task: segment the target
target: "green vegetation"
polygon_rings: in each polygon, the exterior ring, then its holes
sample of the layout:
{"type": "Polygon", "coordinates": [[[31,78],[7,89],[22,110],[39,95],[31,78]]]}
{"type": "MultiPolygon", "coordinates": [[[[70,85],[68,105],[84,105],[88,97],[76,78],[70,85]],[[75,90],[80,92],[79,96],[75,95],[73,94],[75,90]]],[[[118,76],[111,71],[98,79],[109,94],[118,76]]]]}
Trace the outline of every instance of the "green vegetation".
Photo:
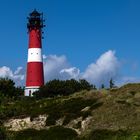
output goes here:
{"type": "Polygon", "coordinates": [[[94,106],[94,104],[98,101],[95,99],[88,99],[84,100],[83,98],[71,98],[73,99],[65,100],[62,102],[58,104],[59,103],[52,104],[46,108],[47,115],[48,113],[49,115],[49,116],[46,123],[48,124],[46,125],[54,125],[56,120],[61,119],[59,118],[65,117],[63,124],[65,125],[69,123],[70,121],[79,117],[82,116],[84,118],[89,116],[91,112],[87,112],[89,113],[85,114],[85,112],[81,112],[81,110],[87,106],[94,106]],[[84,115],[88,115],[86,116],[84,115]]]}
{"type": "Polygon", "coordinates": [[[39,98],[44,97],[54,97],[59,95],[60,96],[67,96],[76,92],[83,90],[91,90],[93,87],[93,85],[92,85],[86,81],[87,80],[82,79],[78,81],[73,79],[64,81],[60,80],[53,80],[46,83],[46,85],[42,86],[38,92],[34,93],[35,96],[39,98]]]}
{"type": "Polygon", "coordinates": [[[111,78],[109,82],[110,88],[110,89],[114,88],[115,85],[113,79],[111,78]]]}
{"type": "Polygon", "coordinates": [[[57,127],[53,127],[48,130],[42,130],[38,131],[40,130],[29,129],[22,131],[19,132],[14,135],[13,138],[15,140],[71,140],[77,137],[77,133],[73,130],[68,128],[64,128],[60,126],[55,126],[57,127]]]}
{"type": "Polygon", "coordinates": [[[1,121],[5,120],[11,117],[26,116],[30,116],[33,118],[41,114],[47,114],[48,116],[48,118],[46,124],[49,125],[54,125],[56,120],[61,118],[64,117],[65,117],[65,119],[64,123],[66,124],[71,120],[80,116],[83,116],[90,114],[91,111],[86,114],[85,112],[81,112],[81,110],[87,106],[92,106],[92,108],[97,108],[98,106],[97,107],[98,100],[93,98],[89,99],[84,99],[81,97],[71,98],[67,100],[66,98],[58,97],[60,98],[50,99],[37,100],[34,98],[24,98],[21,100],[16,101],[12,103],[9,106],[9,103],[2,104],[0,110],[0,117],[1,121]]]}
{"type": "Polygon", "coordinates": [[[5,97],[9,97],[13,98],[11,97],[15,98],[19,96],[23,95],[23,88],[19,87],[15,87],[15,83],[10,79],[6,78],[1,78],[0,81],[0,98],[1,96],[5,97]]]}
{"type": "Polygon", "coordinates": [[[8,79],[1,79],[0,84],[0,140],[47,140],[84,140],[140,140],[140,84],[128,84],[119,88],[113,88],[107,89],[103,88],[99,90],[95,88],[92,89],[92,86],[87,82],[83,80],[79,81],[72,80],[62,81],[56,80],[48,82],[44,87],[42,87],[38,93],[42,94],[41,98],[37,97],[25,97],[21,96],[23,93],[23,89],[15,87],[13,82],[8,79]],[[16,132],[8,130],[4,126],[4,122],[10,119],[20,119],[30,117],[31,122],[40,115],[46,115],[47,117],[44,128],[40,130],[38,130],[31,128],[16,132]],[[62,122],[58,124],[58,120],[61,120],[62,122]],[[79,134],[76,132],[82,132],[79,134]]]}
{"type": "MultiPolygon", "coordinates": [[[[91,133],[82,137],[79,137],[75,131],[69,128],[65,128],[61,126],[54,126],[47,130],[45,129],[39,130],[31,129],[27,129],[22,131],[16,132],[7,132],[7,134],[6,134],[3,133],[0,138],[0,140],[140,140],[140,132],[132,132],[120,130],[115,131],[109,130],[97,130],[91,131],[91,133]]],[[[6,133],[6,131],[4,132],[6,133]]]]}
{"type": "Polygon", "coordinates": [[[83,140],[140,140],[140,133],[132,133],[128,131],[118,130],[119,131],[104,130],[96,130],[92,131],[86,138],[83,138],[83,140]]]}
{"type": "Polygon", "coordinates": [[[5,140],[6,138],[6,133],[5,129],[6,128],[0,127],[0,140],[5,140]]]}

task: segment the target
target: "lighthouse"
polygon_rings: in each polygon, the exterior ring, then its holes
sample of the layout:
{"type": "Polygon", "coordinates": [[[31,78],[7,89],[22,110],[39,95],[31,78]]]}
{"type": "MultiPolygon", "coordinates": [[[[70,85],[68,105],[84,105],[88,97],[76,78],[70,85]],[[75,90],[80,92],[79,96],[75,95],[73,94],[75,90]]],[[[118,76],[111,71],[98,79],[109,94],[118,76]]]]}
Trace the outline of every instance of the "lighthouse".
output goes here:
{"type": "Polygon", "coordinates": [[[39,90],[40,87],[44,85],[44,76],[43,67],[42,50],[42,30],[45,25],[44,26],[43,14],[38,12],[39,11],[34,10],[33,12],[29,14],[27,26],[28,30],[29,39],[28,54],[27,65],[26,78],[25,95],[26,96],[33,96],[33,93],[38,90],[39,90]]]}

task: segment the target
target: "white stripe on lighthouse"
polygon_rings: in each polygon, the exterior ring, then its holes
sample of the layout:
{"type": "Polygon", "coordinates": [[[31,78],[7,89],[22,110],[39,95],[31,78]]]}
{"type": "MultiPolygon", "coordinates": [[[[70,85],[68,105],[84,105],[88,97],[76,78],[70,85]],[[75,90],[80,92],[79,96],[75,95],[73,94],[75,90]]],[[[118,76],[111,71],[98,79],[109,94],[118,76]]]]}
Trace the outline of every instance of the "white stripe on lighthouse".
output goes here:
{"type": "Polygon", "coordinates": [[[41,48],[29,48],[28,51],[28,62],[42,62],[42,57],[41,48]]]}

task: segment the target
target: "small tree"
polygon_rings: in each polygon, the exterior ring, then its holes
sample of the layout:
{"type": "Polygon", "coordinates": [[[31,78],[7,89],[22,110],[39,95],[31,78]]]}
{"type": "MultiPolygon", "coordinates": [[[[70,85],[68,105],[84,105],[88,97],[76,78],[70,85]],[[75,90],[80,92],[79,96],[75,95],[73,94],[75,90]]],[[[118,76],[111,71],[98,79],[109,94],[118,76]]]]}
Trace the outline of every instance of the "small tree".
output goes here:
{"type": "Polygon", "coordinates": [[[113,79],[111,78],[109,82],[110,84],[110,89],[114,88],[115,85],[113,79]]]}
{"type": "Polygon", "coordinates": [[[93,85],[93,89],[96,90],[97,90],[96,85],[93,85]]]}
{"type": "Polygon", "coordinates": [[[84,79],[80,79],[79,81],[80,87],[81,85],[81,90],[84,89],[89,90],[93,88],[93,85],[89,83],[89,82],[84,79]]]}
{"type": "Polygon", "coordinates": [[[104,89],[105,87],[105,85],[103,83],[101,86],[101,89],[104,89]]]}
{"type": "Polygon", "coordinates": [[[45,84],[45,85],[40,88],[40,90],[33,94],[35,95],[35,96],[39,98],[40,97],[54,97],[59,95],[66,96],[67,96],[76,92],[78,92],[82,90],[89,90],[93,88],[93,85],[92,85],[88,82],[86,80],[82,79],[78,81],[74,79],[68,80],[62,81],[64,80],[55,80],[57,79],[50,81],[45,84]]]}
{"type": "Polygon", "coordinates": [[[0,78],[0,94],[3,94],[3,96],[12,97],[17,97],[21,95],[23,95],[23,88],[19,87],[15,87],[15,84],[13,80],[6,78],[0,78]]]}

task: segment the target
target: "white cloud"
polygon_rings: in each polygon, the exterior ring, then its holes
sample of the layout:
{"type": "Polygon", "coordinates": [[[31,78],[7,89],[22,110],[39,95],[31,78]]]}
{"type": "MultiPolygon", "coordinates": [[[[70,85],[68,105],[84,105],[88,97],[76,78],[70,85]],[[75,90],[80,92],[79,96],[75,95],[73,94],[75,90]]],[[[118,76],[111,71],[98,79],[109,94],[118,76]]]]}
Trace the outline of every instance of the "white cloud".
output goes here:
{"type": "Polygon", "coordinates": [[[118,76],[120,63],[119,62],[116,56],[114,51],[109,50],[100,56],[98,60],[94,63],[90,64],[85,71],[86,72],[80,72],[80,70],[79,69],[75,67],[71,67],[68,62],[65,56],[62,55],[62,56],[51,55],[47,56],[44,55],[44,69],[45,77],[46,81],[54,79],[62,79],[64,80],[73,78],[75,79],[79,79],[83,78],[87,80],[93,84],[95,84],[98,86],[102,85],[100,84],[105,84],[106,86],[109,84],[109,80],[112,78],[115,80],[118,76]]]}
{"type": "Polygon", "coordinates": [[[92,83],[98,86],[100,86],[102,84],[106,85],[107,87],[109,83],[109,81],[111,78],[116,79],[118,77],[119,71],[119,66],[120,64],[116,56],[115,57],[115,52],[110,50],[106,52],[99,57],[99,59],[95,62],[97,63],[93,63],[88,66],[85,72],[84,72],[82,77],[92,83]]]}
{"type": "MultiPolygon", "coordinates": [[[[45,56],[47,55],[43,55],[44,65],[44,70],[45,82],[55,79],[62,79],[64,80],[73,78],[75,79],[79,79],[83,78],[87,80],[93,84],[95,84],[98,86],[100,86],[102,84],[108,85],[110,79],[112,78],[115,80],[118,76],[120,63],[115,55],[115,52],[110,50],[106,52],[99,57],[96,62],[89,65],[84,72],[80,72],[80,69],[72,66],[69,63],[66,57],[67,56],[61,55],[62,56],[51,55],[45,56]]],[[[4,66],[0,68],[0,77],[8,77],[12,79],[16,82],[16,85],[24,85],[25,83],[25,71],[22,67],[18,67],[14,72],[8,67],[4,66]]]]}
{"type": "Polygon", "coordinates": [[[12,71],[9,67],[4,66],[0,68],[0,77],[4,78],[7,77],[12,77],[13,76],[13,72],[12,71]]]}
{"type": "Polygon", "coordinates": [[[9,67],[5,66],[2,67],[0,67],[0,77],[3,78],[9,78],[13,80],[15,81],[13,82],[15,82],[17,86],[19,86],[23,85],[24,75],[24,71],[22,67],[18,67],[15,71],[14,73],[9,67]]]}
{"type": "Polygon", "coordinates": [[[44,60],[44,71],[45,81],[48,81],[54,79],[61,79],[61,76],[60,72],[62,69],[69,68],[69,64],[66,57],[64,55],[60,56],[52,55],[45,56],[45,55],[43,56],[44,60]]]}
{"type": "Polygon", "coordinates": [[[127,76],[125,77],[126,76],[122,77],[117,81],[116,82],[117,85],[120,86],[124,84],[133,83],[139,83],[140,82],[140,78],[138,77],[131,77],[127,76]]]}
{"type": "Polygon", "coordinates": [[[61,78],[65,80],[68,79],[78,79],[80,74],[80,70],[79,69],[75,67],[70,67],[72,68],[62,69],[60,72],[61,78]]]}
{"type": "Polygon", "coordinates": [[[20,73],[21,73],[21,72],[23,69],[23,67],[18,67],[14,73],[16,75],[20,73]]]}

